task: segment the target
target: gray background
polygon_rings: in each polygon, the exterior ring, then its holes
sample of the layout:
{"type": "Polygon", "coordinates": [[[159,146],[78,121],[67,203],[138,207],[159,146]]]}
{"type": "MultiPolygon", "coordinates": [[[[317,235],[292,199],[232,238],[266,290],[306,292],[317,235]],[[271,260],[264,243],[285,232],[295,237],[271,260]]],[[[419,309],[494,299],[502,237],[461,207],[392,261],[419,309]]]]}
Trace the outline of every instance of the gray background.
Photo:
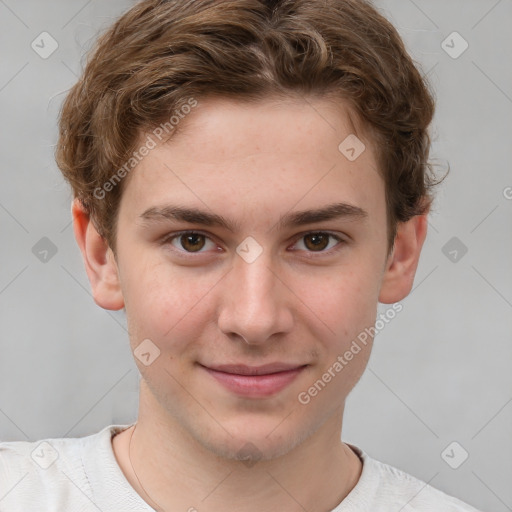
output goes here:
{"type": "MultiPolygon", "coordinates": [[[[511,140],[512,123],[511,0],[379,0],[376,4],[397,27],[415,60],[427,74],[436,92],[437,101],[432,158],[443,168],[448,162],[452,171],[439,189],[413,291],[403,302],[404,310],[378,334],[367,371],[347,401],[343,438],[376,458],[400,468],[483,510],[512,511],[512,342],[512,244],[511,229],[512,207],[511,140]],[[459,58],[449,57],[440,44],[455,30],[470,44],[459,58]],[[455,470],[440,455],[453,440],[462,446],[449,453],[455,462],[466,449],[470,457],[455,470]]],[[[110,423],[130,423],[136,419],[139,374],[129,349],[124,313],[103,310],[95,305],[70,222],[71,195],[52,158],[57,134],[56,120],[61,101],[80,73],[82,56],[96,34],[135,2],[126,0],[94,1],[0,0],[0,105],[2,114],[0,212],[1,241],[0,290],[0,440],[35,440],[54,437],[78,437],[94,433],[110,423]],[[30,46],[43,30],[49,32],[60,46],[51,56],[43,60],[30,46]],[[50,239],[57,251],[43,262],[34,247],[44,236],[50,239]]],[[[379,305],[379,312],[391,306],[379,305]]]]}

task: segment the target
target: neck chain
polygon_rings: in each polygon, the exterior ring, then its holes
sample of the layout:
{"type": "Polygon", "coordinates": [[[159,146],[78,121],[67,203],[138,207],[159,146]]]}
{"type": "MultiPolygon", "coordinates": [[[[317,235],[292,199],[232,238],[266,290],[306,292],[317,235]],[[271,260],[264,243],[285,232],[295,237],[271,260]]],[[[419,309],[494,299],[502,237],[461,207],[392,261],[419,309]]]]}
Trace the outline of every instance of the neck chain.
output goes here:
{"type": "Polygon", "coordinates": [[[132,438],[135,431],[136,425],[135,423],[131,434],[129,444],[128,456],[131,468],[140,486],[143,490],[150,502],[156,505],[156,508],[152,505],[154,509],[160,512],[160,511],[164,511],[164,508],[162,507],[152,499],[151,498],[145,489],[142,485],[134,469],[131,459],[131,454],[130,456],[132,438]]]}

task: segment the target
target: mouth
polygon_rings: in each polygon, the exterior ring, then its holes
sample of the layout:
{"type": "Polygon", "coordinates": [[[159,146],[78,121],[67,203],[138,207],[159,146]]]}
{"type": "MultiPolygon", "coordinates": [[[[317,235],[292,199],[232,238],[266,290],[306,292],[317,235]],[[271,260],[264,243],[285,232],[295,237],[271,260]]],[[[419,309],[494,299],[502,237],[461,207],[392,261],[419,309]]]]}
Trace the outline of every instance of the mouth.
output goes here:
{"type": "Polygon", "coordinates": [[[294,381],[298,375],[303,372],[308,365],[280,363],[272,363],[263,366],[253,367],[241,364],[208,366],[198,365],[204,370],[226,389],[238,395],[249,397],[267,397],[275,394],[282,390],[294,381]]]}

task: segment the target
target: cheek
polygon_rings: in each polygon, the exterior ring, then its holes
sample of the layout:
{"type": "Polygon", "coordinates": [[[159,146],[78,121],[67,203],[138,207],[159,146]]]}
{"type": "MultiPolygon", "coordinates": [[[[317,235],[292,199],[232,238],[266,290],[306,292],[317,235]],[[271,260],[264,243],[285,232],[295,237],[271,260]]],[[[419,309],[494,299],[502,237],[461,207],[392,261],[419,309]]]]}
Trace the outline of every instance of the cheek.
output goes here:
{"type": "Polygon", "coordinates": [[[294,287],[294,291],[303,303],[300,310],[309,311],[310,318],[315,319],[324,332],[330,334],[329,339],[339,348],[355,337],[366,327],[373,325],[376,315],[379,286],[378,285],[378,277],[374,269],[367,267],[349,270],[340,266],[330,269],[327,275],[304,278],[294,287]]]}
{"type": "Polygon", "coordinates": [[[173,352],[179,353],[182,347],[186,344],[185,339],[190,337],[197,333],[205,316],[205,308],[208,304],[208,294],[218,280],[215,276],[207,274],[201,276],[186,267],[172,269],[171,265],[167,262],[162,262],[151,265],[146,265],[132,261],[133,276],[127,276],[123,292],[125,296],[126,309],[130,335],[134,349],[144,339],[148,338],[154,341],[162,351],[172,348],[173,352]]]}
{"type": "Polygon", "coordinates": [[[344,272],[334,273],[330,279],[321,286],[317,286],[314,293],[306,294],[305,287],[303,292],[307,298],[306,304],[323,322],[315,322],[323,328],[312,334],[321,344],[319,364],[310,380],[309,385],[301,390],[302,394],[298,397],[300,404],[311,403],[311,407],[332,412],[350,392],[363,374],[369,359],[373,343],[370,329],[376,321],[378,288],[376,282],[377,277],[368,268],[366,272],[344,272]]]}

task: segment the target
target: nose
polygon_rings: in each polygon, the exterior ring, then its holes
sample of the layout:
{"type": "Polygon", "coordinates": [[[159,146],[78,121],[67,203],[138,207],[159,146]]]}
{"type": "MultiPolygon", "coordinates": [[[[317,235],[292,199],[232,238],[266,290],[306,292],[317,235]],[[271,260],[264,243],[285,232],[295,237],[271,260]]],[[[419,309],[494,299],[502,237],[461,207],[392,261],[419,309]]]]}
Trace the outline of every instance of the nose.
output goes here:
{"type": "Polygon", "coordinates": [[[284,276],[280,276],[278,265],[272,265],[271,257],[267,257],[265,251],[256,260],[249,263],[237,255],[232,268],[225,277],[221,293],[221,305],[218,314],[218,325],[221,331],[231,338],[242,338],[248,344],[254,345],[263,344],[276,335],[291,332],[294,320],[292,312],[293,294],[285,281],[284,276]]]}

